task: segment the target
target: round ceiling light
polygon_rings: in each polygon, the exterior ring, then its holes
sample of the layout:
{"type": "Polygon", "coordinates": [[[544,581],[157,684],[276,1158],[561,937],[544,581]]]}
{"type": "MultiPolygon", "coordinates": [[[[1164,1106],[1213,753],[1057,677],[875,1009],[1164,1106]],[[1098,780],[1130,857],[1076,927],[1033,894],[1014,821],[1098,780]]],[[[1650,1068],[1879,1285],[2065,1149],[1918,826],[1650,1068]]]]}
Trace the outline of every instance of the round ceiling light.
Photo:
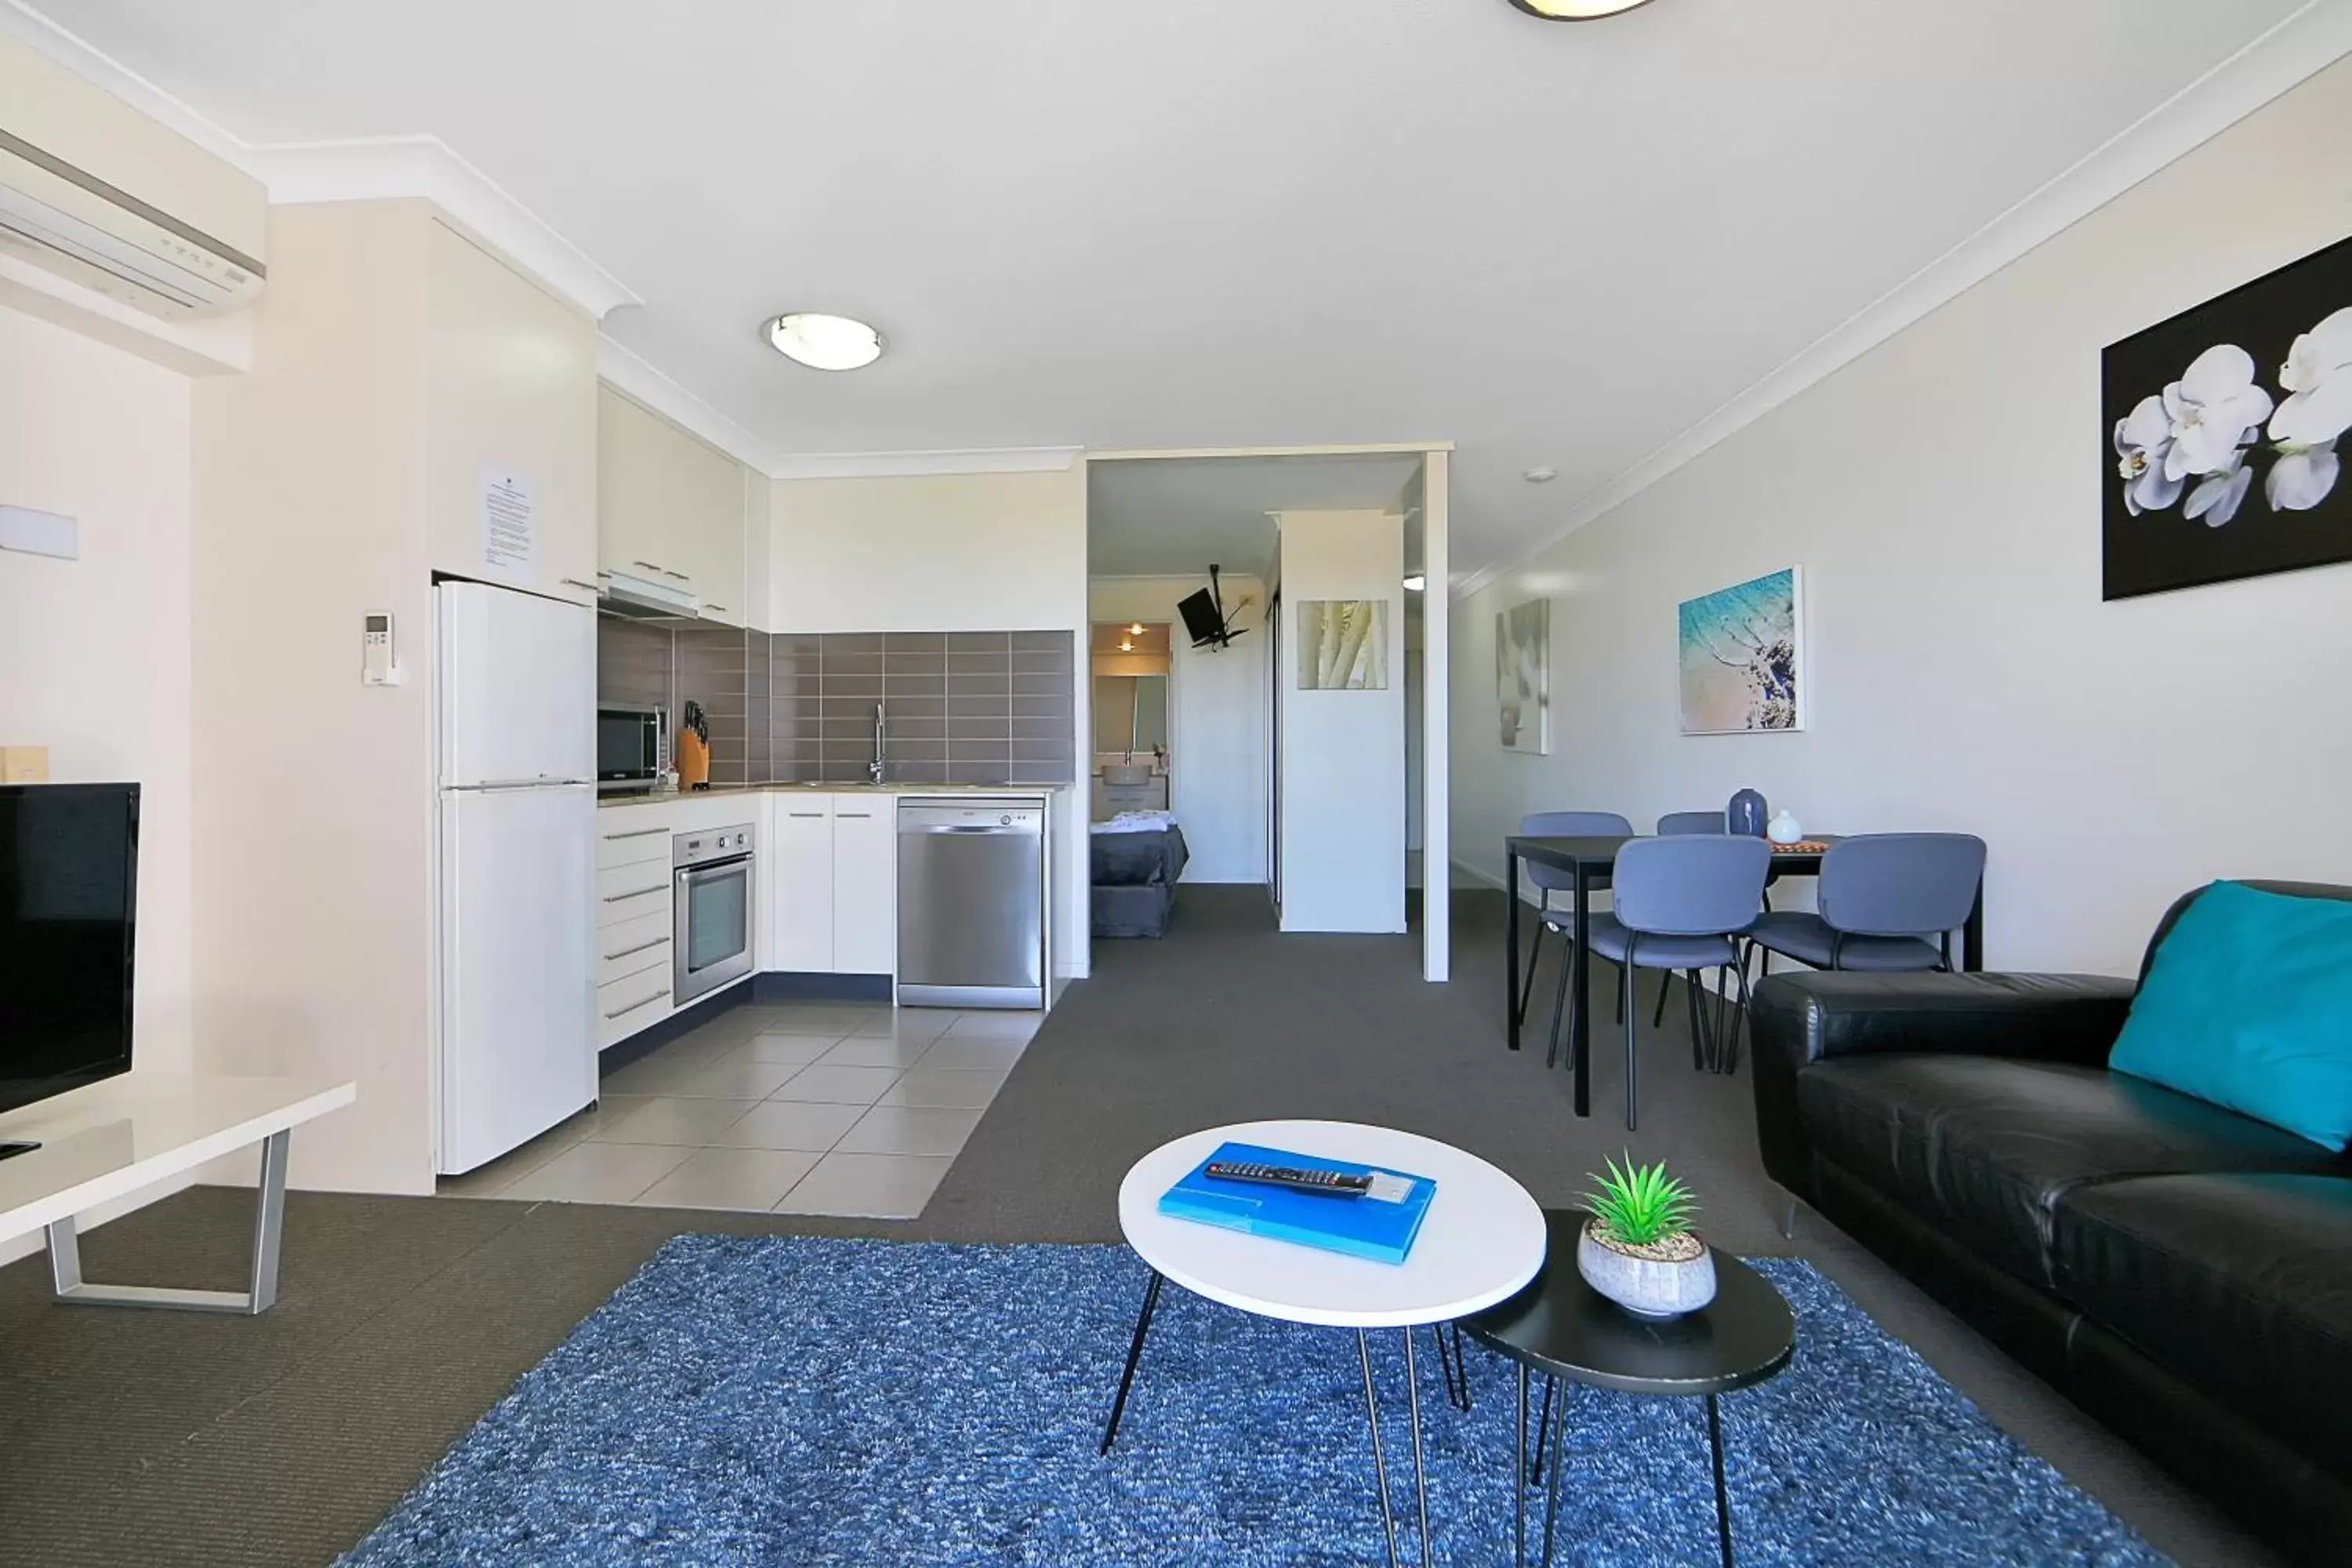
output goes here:
{"type": "Polygon", "coordinates": [[[1547,20],[1570,21],[1596,19],[1625,12],[1643,4],[1647,0],[1511,0],[1511,4],[1522,11],[1547,20]]]}
{"type": "Polygon", "coordinates": [[[1540,467],[1525,470],[1522,477],[1527,483],[1540,484],[1551,482],[1558,477],[1556,469],[1547,467],[1540,467]]]}
{"type": "Polygon", "coordinates": [[[848,318],[822,313],[796,312],[772,318],[766,326],[770,342],[781,353],[801,364],[824,371],[852,371],[872,363],[881,356],[886,342],[871,325],[848,318]]]}

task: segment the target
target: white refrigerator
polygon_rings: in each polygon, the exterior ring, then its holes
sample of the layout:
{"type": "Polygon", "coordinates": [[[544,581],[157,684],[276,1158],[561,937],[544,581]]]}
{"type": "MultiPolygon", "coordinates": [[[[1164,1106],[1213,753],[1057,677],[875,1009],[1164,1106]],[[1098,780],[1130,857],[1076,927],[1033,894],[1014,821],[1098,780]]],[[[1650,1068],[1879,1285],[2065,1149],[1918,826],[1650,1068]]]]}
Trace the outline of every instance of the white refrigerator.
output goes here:
{"type": "Polygon", "coordinates": [[[470,582],[444,584],[436,589],[437,680],[438,1008],[437,1170],[463,1173],[509,1152],[591,1103],[597,1090],[593,982],[594,615],[589,608],[470,582]]]}

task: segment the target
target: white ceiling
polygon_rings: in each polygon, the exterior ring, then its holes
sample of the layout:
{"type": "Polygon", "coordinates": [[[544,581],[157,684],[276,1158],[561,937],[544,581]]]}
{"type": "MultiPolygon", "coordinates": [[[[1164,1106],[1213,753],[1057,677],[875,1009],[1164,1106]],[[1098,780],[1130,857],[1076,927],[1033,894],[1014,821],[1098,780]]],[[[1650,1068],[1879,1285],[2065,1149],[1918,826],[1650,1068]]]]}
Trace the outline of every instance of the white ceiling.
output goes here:
{"type": "Polygon", "coordinates": [[[1269,512],[1297,510],[1400,510],[1402,494],[1418,474],[1421,459],[1416,455],[1364,455],[1341,457],[1223,458],[1100,461],[1089,465],[1089,571],[1096,575],[1204,574],[1213,562],[1228,573],[1264,575],[1271,567],[1276,531],[1269,512]]]}
{"type": "Polygon", "coordinates": [[[1606,22],[1547,25],[1498,0],[1032,0],[992,6],[923,0],[711,0],[655,8],[625,0],[411,0],[396,5],[289,6],[277,0],[39,0],[58,22],[249,144],[435,134],[644,298],[606,319],[609,334],[784,453],[1028,447],[1177,447],[1454,440],[1455,567],[1465,573],[1530,547],[1590,497],[2302,7],[2301,0],[1982,0],[1934,5],[1871,0],[1662,0],[1606,22]],[[793,367],[759,342],[761,317],[787,308],[845,311],[877,322],[893,346],[877,368],[842,377],[793,367]],[[1539,491],[1517,478],[1539,464],[1561,479],[1539,491]]]}

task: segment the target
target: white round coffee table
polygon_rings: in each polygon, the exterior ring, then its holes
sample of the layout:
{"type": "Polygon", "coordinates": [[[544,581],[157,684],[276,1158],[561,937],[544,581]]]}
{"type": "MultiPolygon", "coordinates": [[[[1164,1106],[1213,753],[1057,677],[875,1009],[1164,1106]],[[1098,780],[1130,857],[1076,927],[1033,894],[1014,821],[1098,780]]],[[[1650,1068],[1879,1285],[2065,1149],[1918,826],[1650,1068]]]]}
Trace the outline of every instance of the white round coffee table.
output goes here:
{"type": "Polygon", "coordinates": [[[1166,1143],[1138,1161],[1120,1184],[1119,1219],[1126,1240],[1152,1272],[1101,1447],[1108,1454],[1117,1433],[1163,1280],[1244,1312],[1291,1322],[1357,1330],[1390,1561],[1396,1562],[1394,1525],[1380,1440],[1368,1331],[1403,1329],[1423,1563],[1431,1562],[1412,1328],[1449,1323],[1509,1299],[1537,1276],[1546,1259],[1547,1226],[1539,1207],[1521,1185],[1494,1164],[1449,1144],[1400,1131],[1347,1122],[1282,1120],[1208,1129],[1166,1143]],[[1433,1180],[1435,1193],[1405,1262],[1391,1265],[1165,1215],[1157,1206],[1170,1188],[1228,1141],[1379,1167],[1433,1180]]]}

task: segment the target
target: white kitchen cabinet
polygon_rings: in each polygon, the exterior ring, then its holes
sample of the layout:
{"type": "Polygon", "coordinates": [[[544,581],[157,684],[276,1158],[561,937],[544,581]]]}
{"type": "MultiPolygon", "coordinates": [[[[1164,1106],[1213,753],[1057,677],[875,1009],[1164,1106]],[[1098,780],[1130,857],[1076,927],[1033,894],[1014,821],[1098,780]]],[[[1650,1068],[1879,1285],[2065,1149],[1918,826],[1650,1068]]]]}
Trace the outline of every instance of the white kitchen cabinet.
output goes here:
{"type": "Polygon", "coordinates": [[[835,796],[794,792],[772,795],[772,817],[762,873],[767,891],[769,928],[763,967],[771,971],[818,973],[835,971],[835,796]]]}
{"type": "Polygon", "coordinates": [[[746,623],[745,547],[747,489],[744,466],[609,386],[600,386],[597,406],[597,557],[602,571],[622,574],[692,594],[701,602],[704,617],[734,625],[746,623]]]}
{"type": "Polygon", "coordinates": [[[430,563],[436,570],[586,604],[595,597],[599,537],[596,468],[590,456],[597,420],[594,322],[436,220],[427,226],[424,472],[430,563]],[[530,513],[518,531],[492,536],[485,516],[492,488],[530,513]]]}
{"type": "Polygon", "coordinates": [[[834,820],[833,931],[835,973],[864,974],[895,974],[897,942],[896,796],[876,794],[836,796],[834,820]]]}
{"type": "Polygon", "coordinates": [[[685,569],[681,561],[669,563],[677,577],[664,577],[665,507],[666,483],[664,468],[667,427],[656,416],[606,385],[599,384],[597,408],[598,562],[601,570],[683,587],[685,569]]]}

